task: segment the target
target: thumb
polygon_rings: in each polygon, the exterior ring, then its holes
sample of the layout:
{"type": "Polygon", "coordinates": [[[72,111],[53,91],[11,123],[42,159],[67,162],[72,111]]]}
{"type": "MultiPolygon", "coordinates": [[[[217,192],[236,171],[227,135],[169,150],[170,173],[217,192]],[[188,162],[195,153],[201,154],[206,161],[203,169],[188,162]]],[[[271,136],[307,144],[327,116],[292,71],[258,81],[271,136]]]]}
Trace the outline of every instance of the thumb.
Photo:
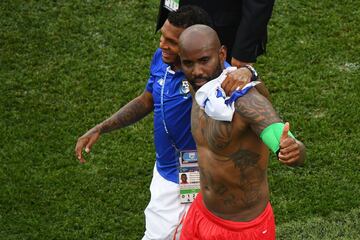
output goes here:
{"type": "Polygon", "coordinates": [[[290,127],[289,122],[286,122],[284,126],[282,134],[280,139],[280,143],[286,139],[287,137],[288,139],[288,134],[290,127]]]}

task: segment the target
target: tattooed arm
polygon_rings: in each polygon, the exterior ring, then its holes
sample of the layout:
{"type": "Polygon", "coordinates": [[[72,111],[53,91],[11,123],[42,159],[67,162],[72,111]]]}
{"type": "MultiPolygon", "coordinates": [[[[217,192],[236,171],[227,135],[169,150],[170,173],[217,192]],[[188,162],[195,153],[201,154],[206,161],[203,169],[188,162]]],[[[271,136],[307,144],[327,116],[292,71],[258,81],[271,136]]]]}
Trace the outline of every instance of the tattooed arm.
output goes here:
{"type": "Polygon", "coordinates": [[[268,126],[273,123],[282,122],[278,115],[275,111],[270,102],[256,90],[252,89],[246,94],[238,99],[235,104],[235,111],[248,122],[252,129],[256,134],[260,136],[260,133],[268,126]]]}
{"type": "MultiPolygon", "coordinates": [[[[278,116],[271,104],[265,97],[260,94],[253,88],[250,92],[237,100],[235,106],[236,112],[248,122],[254,132],[259,136],[264,129],[268,126],[274,123],[283,122],[278,116]]],[[[289,127],[289,123],[286,123],[279,141],[280,142],[279,147],[280,148],[278,156],[279,161],[286,165],[293,166],[302,165],[304,162],[306,154],[305,153],[305,148],[303,143],[293,138],[288,135],[289,127]]]]}
{"type": "Polygon", "coordinates": [[[106,133],[121,128],[125,127],[134,123],[140,120],[148,114],[153,111],[153,101],[152,94],[147,91],[143,91],[145,92],[139,96],[128,103],[124,106],[117,112],[107,119],[89,130],[82,136],[78,140],[75,149],[75,153],[77,157],[82,164],[86,160],[83,158],[82,151],[85,148],[86,153],[89,153],[92,146],[98,139],[102,133],[106,133]]]}
{"type": "Polygon", "coordinates": [[[100,133],[105,133],[110,132],[116,129],[122,128],[132,124],[140,120],[147,115],[153,110],[153,101],[152,94],[145,90],[141,95],[134,99],[124,106],[117,112],[97,126],[95,126],[99,128],[100,133]]]}

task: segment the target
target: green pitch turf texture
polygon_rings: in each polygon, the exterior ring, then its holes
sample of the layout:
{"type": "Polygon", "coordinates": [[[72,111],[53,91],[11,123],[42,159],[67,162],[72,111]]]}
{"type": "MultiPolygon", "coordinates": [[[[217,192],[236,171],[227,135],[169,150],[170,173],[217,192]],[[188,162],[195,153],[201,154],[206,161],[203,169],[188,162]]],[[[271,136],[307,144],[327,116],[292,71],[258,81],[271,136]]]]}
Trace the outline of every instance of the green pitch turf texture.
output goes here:
{"type": "MultiPolygon", "coordinates": [[[[144,210],[150,197],[148,189],[154,163],[152,115],[132,126],[101,137],[84,165],[78,164],[73,152],[77,138],[94,125],[106,118],[143,91],[148,77],[150,60],[158,44],[159,34],[154,34],[158,5],[158,1],[112,0],[37,1],[1,0],[0,5],[0,234],[0,239],[141,239],[144,229],[144,210]]],[[[351,0],[337,1],[296,0],[292,1],[277,0],[270,23],[268,53],[260,58],[255,66],[270,90],[273,103],[283,119],[291,123],[291,129],[307,147],[308,158],[304,168],[290,168],[280,165],[272,154],[268,171],[272,202],[276,216],[278,239],[360,239],[360,126],[360,80],[360,2],[351,0]]]]}

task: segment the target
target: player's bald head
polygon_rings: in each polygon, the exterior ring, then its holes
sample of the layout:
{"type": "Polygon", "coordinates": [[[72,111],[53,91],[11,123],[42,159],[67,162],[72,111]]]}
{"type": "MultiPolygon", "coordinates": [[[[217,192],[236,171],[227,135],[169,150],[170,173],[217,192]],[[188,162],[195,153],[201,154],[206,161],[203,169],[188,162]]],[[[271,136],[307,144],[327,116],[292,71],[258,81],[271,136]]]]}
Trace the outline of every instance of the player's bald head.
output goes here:
{"type": "Polygon", "coordinates": [[[183,31],[179,39],[179,53],[183,72],[195,91],[207,82],[219,76],[224,68],[224,62],[226,58],[226,48],[222,46],[216,32],[210,27],[203,25],[194,25],[189,27],[183,31]]]}
{"type": "Polygon", "coordinates": [[[189,27],[184,30],[179,39],[180,52],[181,51],[190,51],[202,49],[206,49],[213,48],[217,50],[221,47],[221,44],[217,34],[211,27],[204,25],[197,24],[189,27]]]}

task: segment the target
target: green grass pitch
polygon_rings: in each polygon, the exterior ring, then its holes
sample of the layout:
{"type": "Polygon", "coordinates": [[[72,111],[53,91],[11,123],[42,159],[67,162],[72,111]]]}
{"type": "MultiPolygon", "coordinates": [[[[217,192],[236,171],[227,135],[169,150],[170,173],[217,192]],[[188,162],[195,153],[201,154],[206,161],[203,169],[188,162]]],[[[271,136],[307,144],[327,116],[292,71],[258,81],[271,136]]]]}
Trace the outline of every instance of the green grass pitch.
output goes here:
{"type": "MultiPolygon", "coordinates": [[[[0,5],[0,239],[141,239],[144,229],[144,209],[150,197],[148,189],[154,163],[152,115],[132,126],[103,136],[87,157],[88,164],[78,164],[73,152],[77,138],[92,126],[106,118],[143,91],[148,77],[150,60],[158,44],[159,34],[154,34],[159,1],[90,0],[84,1],[47,0],[37,1],[1,0],[0,5]]],[[[276,217],[278,239],[360,239],[360,94],[360,1],[277,0],[269,27],[269,42],[266,55],[260,57],[255,66],[271,92],[273,104],[284,120],[289,121],[295,135],[307,145],[307,162],[303,168],[290,168],[280,165],[272,154],[268,172],[272,202],[276,217]]]]}

